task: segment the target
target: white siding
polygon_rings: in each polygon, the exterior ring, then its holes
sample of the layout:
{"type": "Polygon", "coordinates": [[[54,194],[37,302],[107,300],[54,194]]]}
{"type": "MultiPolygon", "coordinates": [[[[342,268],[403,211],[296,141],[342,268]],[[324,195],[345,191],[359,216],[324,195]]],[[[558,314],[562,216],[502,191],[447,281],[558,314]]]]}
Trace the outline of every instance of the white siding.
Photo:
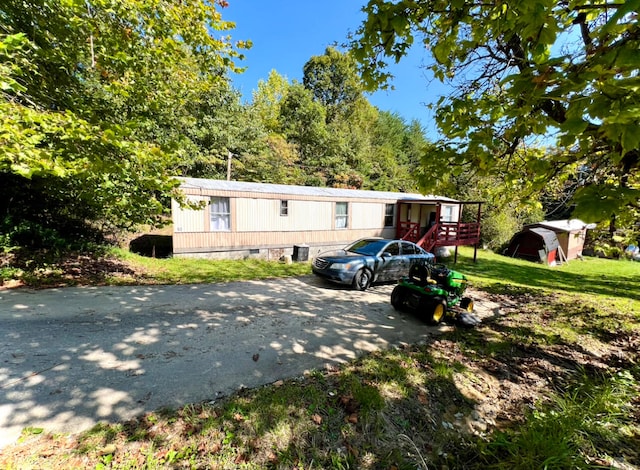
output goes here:
{"type": "Polygon", "coordinates": [[[329,202],[282,199],[288,201],[288,216],[280,216],[280,199],[240,199],[236,199],[235,216],[237,221],[236,232],[249,232],[253,231],[268,232],[293,231],[332,230],[333,203],[329,202]]]}
{"type": "Polygon", "coordinates": [[[357,203],[355,202],[350,204],[349,208],[351,225],[350,228],[355,229],[363,229],[382,228],[384,225],[384,217],[385,203],[357,203]]]}
{"type": "MultiPolygon", "coordinates": [[[[175,200],[172,200],[172,209],[174,221],[174,232],[204,232],[206,229],[206,214],[205,209],[195,210],[187,208],[181,208],[175,200]]],[[[204,201],[208,204],[210,197],[204,196],[191,196],[186,197],[191,202],[200,202],[204,201]]]]}

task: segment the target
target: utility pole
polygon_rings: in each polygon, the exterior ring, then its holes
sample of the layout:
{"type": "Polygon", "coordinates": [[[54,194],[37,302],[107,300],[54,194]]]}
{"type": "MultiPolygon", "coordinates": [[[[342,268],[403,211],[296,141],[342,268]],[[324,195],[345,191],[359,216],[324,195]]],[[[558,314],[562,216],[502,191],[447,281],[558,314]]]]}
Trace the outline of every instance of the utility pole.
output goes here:
{"type": "Polygon", "coordinates": [[[231,166],[232,158],[233,154],[229,151],[228,152],[227,173],[227,181],[230,181],[231,177],[231,166]]]}

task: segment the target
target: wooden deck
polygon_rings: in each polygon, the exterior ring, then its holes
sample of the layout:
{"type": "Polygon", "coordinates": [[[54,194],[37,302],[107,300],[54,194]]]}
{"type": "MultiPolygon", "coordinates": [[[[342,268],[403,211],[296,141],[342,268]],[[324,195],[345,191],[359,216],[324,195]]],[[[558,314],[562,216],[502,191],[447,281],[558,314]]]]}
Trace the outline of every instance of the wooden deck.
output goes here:
{"type": "Polygon", "coordinates": [[[480,241],[480,223],[441,222],[433,225],[424,235],[420,236],[420,228],[419,224],[410,222],[401,222],[398,228],[399,238],[413,242],[430,252],[439,247],[448,246],[463,246],[470,245],[476,247],[480,241]]]}

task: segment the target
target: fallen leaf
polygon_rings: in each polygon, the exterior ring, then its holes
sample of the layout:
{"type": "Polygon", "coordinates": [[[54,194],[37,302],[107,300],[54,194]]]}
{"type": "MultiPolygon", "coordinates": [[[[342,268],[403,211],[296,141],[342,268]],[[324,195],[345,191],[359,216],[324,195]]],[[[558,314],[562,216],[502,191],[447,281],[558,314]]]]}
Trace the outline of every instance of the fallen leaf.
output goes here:
{"type": "Polygon", "coordinates": [[[318,414],[313,414],[312,417],[311,416],[313,422],[318,425],[322,424],[323,418],[318,414]]]}
{"type": "Polygon", "coordinates": [[[347,449],[349,453],[353,456],[357,458],[359,454],[359,453],[358,449],[347,443],[347,449]]]}
{"type": "Polygon", "coordinates": [[[241,464],[249,462],[247,456],[243,454],[239,454],[236,458],[234,462],[236,464],[241,464]]]}
{"type": "Polygon", "coordinates": [[[208,453],[215,454],[221,451],[222,447],[221,444],[216,442],[210,448],[208,453]]]}
{"type": "Polygon", "coordinates": [[[102,456],[115,453],[117,449],[116,445],[114,444],[108,444],[102,448],[97,451],[98,456],[102,456]]]}

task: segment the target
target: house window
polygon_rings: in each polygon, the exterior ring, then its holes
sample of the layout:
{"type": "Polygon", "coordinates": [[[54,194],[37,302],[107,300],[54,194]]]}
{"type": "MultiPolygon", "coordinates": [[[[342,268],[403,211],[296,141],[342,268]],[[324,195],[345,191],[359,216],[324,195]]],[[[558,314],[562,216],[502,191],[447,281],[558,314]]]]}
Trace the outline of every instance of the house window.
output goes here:
{"type": "Polygon", "coordinates": [[[286,200],[281,200],[280,203],[280,216],[288,216],[288,201],[286,200]]]}
{"type": "Polygon", "coordinates": [[[228,197],[212,197],[210,203],[210,220],[211,222],[210,227],[211,231],[230,231],[230,202],[228,197]]]}
{"type": "Polygon", "coordinates": [[[336,206],[335,225],[336,229],[347,228],[348,226],[348,202],[336,202],[336,206]]]}
{"type": "Polygon", "coordinates": [[[453,222],[453,206],[443,206],[442,209],[443,209],[442,220],[445,222],[453,222]]]}
{"type": "Polygon", "coordinates": [[[394,219],[395,205],[393,204],[387,204],[386,203],[385,208],[384,227],[393,227],[394,223],[394,219]]]}

